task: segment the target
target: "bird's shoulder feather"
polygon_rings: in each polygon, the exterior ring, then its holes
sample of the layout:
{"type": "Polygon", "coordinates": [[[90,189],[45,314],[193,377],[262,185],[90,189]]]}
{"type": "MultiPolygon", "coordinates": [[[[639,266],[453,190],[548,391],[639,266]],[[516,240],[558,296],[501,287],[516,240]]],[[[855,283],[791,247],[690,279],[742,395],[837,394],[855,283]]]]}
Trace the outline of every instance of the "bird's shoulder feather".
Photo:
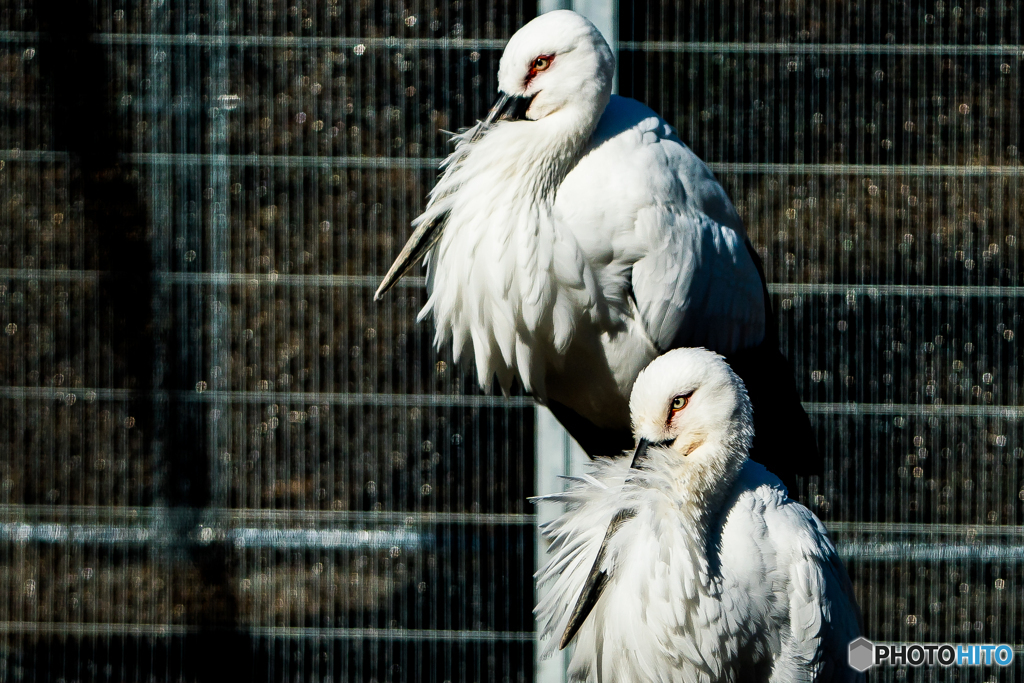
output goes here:
{"type": "Polygon", "coordinates": [[[758,581],[773,587],[773,594],[764,606],[766,623],[778,623],[782,627],[773,633],[768,646],[775,655],[772,680],[859,680],[856,673],[845,664],[847,644],[859,634],[859,614],[850,581],[822,522],[807,508],[789,498],[781,481],[757,463],[747,462],[734,488],[730,512],[722,530],[723,564],[730,567],[743,566],[749,568],[745,576],[736,575],[740,583],[758,581]],[[764,569],[749,571],[760,562],[764,569]]]}
{"type": "Polygon", "coordinates": [[[634,298],[643,326],[654,345],[662,351],[682,346],[703,346],[725,354],[760,343],[765,331],[765,310],[761,277],[748,251],[744,226],[725,192],[705,163],[679,139],[672,127],[646,106],[628,98],[612,97],[587,150],[562,183],[555,201],[555,219],[574,233],[576,241],[595,270],[602,291],[611,309],[624,318],[631,316],[629,297],[634,298]]]}

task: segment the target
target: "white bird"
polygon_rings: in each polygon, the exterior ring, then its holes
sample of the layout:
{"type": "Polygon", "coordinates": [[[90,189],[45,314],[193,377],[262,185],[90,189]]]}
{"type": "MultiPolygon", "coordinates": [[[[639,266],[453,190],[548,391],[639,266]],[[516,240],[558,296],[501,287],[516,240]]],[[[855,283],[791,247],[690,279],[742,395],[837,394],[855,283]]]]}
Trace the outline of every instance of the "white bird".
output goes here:
{"type": "Polygon", "coordinates": [[[495,374],[506,393],[516,378],[552,411],[590,455],[606,455],[631,447],[628,400],[637,373],[666,349],[700,345],[726,355],[749,384],[761,437],[755,455],[774,465],[791,484],[790,473],[813,474],[820,467],[809,422],[802,409],[788,363],[779,352],[774,321],[759,264],[737,212],[707,166],[678,138],[673,127],[636,100],[610,95],[614,70],[613,53],[592,23],[572,11],[547,12],[521,28],[508,42],[499,66],[500,99],[485,120],[461,133],[412,235],[375,293],[378,300],[422,257],[426,255],[428,298],[419,319],[434,316],[438,349],[451,340],[456,360],[468,346],[475,357],[480,384],[487,388],[495,374]],[[760,441],[770,444],[780,439],[802,438],[803,459],[775,462],[760,441]]]}
{"type": "Polygon", "coordinates": [[[538,574],[538,584],[550,586],[535,611],[550,653],[576,639],[569,670],[570,681],[763,681],[782,682],[863,680],[847,663],[848,643],[859,636],[859,614],[848,578],[823,525],[808,509],[790,499],[778,478],[747,458],[753,432],[751,409],[742,382],[721,357],[703,349],[677,349],[655,360],[638,377],[629,403],[638,444],[633,458],[601,459],[566,492],[537,499],[567,504],[567,513],[541,527],[553,557],[538,574]]]}

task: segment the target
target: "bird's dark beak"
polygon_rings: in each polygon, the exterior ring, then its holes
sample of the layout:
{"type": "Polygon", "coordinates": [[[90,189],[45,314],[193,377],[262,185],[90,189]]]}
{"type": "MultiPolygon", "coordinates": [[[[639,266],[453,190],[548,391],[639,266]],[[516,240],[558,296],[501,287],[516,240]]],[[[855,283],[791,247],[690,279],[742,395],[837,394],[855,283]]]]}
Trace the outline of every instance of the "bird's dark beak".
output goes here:
{"type": "Polygon", "coordinates": [[[535,96],[526,97],[511,95],[501,92],[498,99],[490,111],[484,122],[486,127],[499,120],[515,121],[522,120],[527,120],[526,114],[535,96]]]}
{"type": "Polygon", "coordinates": [[[651,442],[646,439],[641,438],[637,444],[634,453],[632,462],[630,467],[634,469],[638,468],[639,463],[646,455],[648,449],[651,445],[651,442]]]}
{"type": "Polygon", "coordinates": [[[653,442],[641,437],[635,449],[632,462],[630,467],[637,470],[641,460],[646,457],[648,449],[652,447],[658,448],[671,446],[674,440],[668,439],[657,442],[653,442]]]}
{"type": "Polygon", "coordinates": [[[447,213],[430,222],[418,225],[378,287],[374,296],[374,301],[379,301],[434,245],[441,236],[444,224],[447,217],[447,213]]]}

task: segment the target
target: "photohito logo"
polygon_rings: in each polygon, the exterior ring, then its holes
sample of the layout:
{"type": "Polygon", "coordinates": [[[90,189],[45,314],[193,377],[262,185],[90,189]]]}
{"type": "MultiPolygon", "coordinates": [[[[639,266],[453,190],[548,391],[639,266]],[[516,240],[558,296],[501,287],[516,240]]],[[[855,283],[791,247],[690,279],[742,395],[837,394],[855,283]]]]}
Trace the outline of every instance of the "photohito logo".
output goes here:
{"type": "Polygon", "coordinates": [[[990,665],[1007,666],[1014,660],[1013,648],[1005,644],[993,645],[972,644],[966,645],[940,644],[875,644],[861,636],[849,644],[849,665],[861,673],[872,667],[883,664],[892,665],[929,666],[937,664],[944,667],[955,666],[986,666],[990,665]]]}

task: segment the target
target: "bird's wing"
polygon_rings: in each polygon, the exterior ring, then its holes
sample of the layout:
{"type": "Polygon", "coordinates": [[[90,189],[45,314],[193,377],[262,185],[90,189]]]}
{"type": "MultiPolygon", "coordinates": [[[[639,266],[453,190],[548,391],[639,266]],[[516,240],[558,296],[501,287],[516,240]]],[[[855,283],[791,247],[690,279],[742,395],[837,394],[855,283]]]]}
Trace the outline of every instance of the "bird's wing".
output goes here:
{"type": "Polygon", "coordinates": [[[573,230],[579,244],[600,273],[599,280],[608,302],[622,311],[629,311],[628,297],[632,297],[652,342],[661,350],[682,346],[703,346],[724,354],[758,343],[764,336],[765,314],[761,279],[749,254],[743,224],[727,196],[706,165],[676,136],[675,131],[649,108],[629,98],[612,97],[586,154],[563,182],[556,200],[556,217],[573,230]]]}
{"type": "Polygon", "coordinates": [[[637,215],[637,228],[651,247],[633,266],[631,279],[633,295],[647,332],[657,347],[663,351],[673,348],[702,346],[726,355],[761,342],[764,334],[764,307],[761,282],[740,235],[687,205],[664,205],[645,209],[637,215]]]}
{"type": "Polygon", "coordinates": [[[536,575],[538,587],[545,589],[534,611],[546,642],[545,657],[563,646],[564,635],[571,630],[575,633],[588,615],[578,615],[593,589],[597,591],[592,600],[599,598],[600,588],[591,578],[607,569],[603,564],[594,565],[602,556],[609,527],[621,508],[617,504],[616,490],[621,489],[625,474],[613,474],[613,462],[595,464],[596,476],[587,475],[575,478],[572,486],[564,493],[538,497],[533,501],[562,504],[572,511],[542,525],[540,529],[542,536],[549,544],[550,561],[536,575]]]}
{"type": "MultiPolygon", "coordinates": [[[[856,681],[864,679],[849,667],[847,661],[848,643],[860,635],[859,613],[850,581],[823,525],[808,509],[788,498],[780,487],[763,486],[756,491],[764,503],[763,514],[775,560],[772,582],[783,589],[777,612],[789,626],[782,628],[778,655],[773,668],[771,681],[856,681]]],[[[764,469],[750,462],[751,469],[764,469]]]]}
{"type": "Polygon", "coordinates": [[[425,257],[428,297],[417,319],[433,316],[436,324],[435,344],[439,349],[450,340],[456,360],[464,349],[472,349],[481,386],[487,388],[496,374],[506,393],[517,375],[525,390],[544,399],[547,355],[562,356],[573,338],[578,324],[592,315],[602,318],[597,282],[571,234],[558,230],[545,206],[523,199],[535,195],[536,174],[550,170],[536,167],[537,158],[543,158],[531,144],[540,144],[532,123],[516,121],[487,126],[484,133],[479,126],[456,135],[456,149],[443,163],[444,172],[431,192],[425,211],[414,222],[414,234],[380,287],[382,293],[418,255],[429,249],[425,257]],[[509,152],[527,149],[522,155],[509,152]]]}
{"type": "Polygon", "coordinates": [[[535,611],[545,644],[545,657],[573,640],[574,646],[568,669],[571,680],[634,680],[676,682],[696,680],[727,680],[739,654],[742,633],[751,616],[743,590],[720,596],[716,593],[695,520],[683,521],[673,493],[674,478],[668,468],[630,469],[628,457],[594,463],[593,476],[578,478],[568,492],[542,499],[569,505],[566,514],[541,527],[552,557],[537,577],[542,596],[535,611]]]}
{"type": "MultiPolygon", "coordinates": [[[[565,493],[542,497],[536,500],[566,504],[567,513],[540,527],[551,557],[536,577],[541,596],[534,611],[545,643],[543,656],[547,657],[573,640],[575,646],[570,663],[570,677],[575,680],[678,680],[667,672],[658,672],[657,662],[672,661],[680,647],[675,643],[646,638],[648,618],[674,631],[681,623],[673,608],[650,614],[650,603],[680,605],[682,601],[659,595],[658,601],[644,595],[652,581],[650,560],[662,554],[655,509],[665,498],[649,487],[633,485],[628,480],[643,475],[629,468],[628,458],[598,461],[592,465],[593,475],[574,478],[574,485],[565,493]]],[[[702,662],[701,653],[686,641],[686,656],[702,662]]],[[[668,591],[683,590],[663,580],[652,582],[668,591]]],[[[673,548],[686,549],[688,544],[674,538],[673,548]]],[[[666,559],[654,563],[664,569],[666,559]]]]}

